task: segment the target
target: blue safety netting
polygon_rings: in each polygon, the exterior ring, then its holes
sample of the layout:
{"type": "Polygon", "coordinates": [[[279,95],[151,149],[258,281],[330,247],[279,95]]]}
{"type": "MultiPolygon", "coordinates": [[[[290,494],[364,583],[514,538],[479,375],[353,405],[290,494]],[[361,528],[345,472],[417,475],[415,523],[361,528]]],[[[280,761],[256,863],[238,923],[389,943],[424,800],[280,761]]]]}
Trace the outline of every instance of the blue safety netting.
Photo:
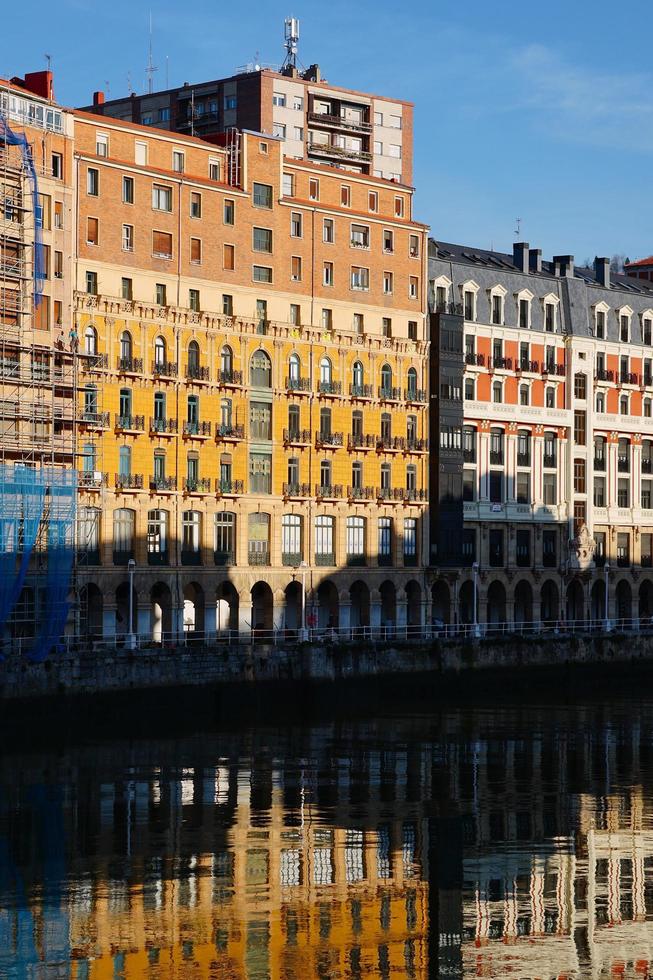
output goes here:
{"type": "MultiPolygon", "coordinates": [[[[0,142],[20,148],[24,165],[30,182],[34,219],[34,234],[33,287],[34,305],[38,306],[42,297],[43,283],[46,277],[45,258],[45,251],[42,240],[42,215],[39,203],[38,178],[29,141],[24,133],[15,133],[10,127],[4,114],[0,111],[0,142]]],[[[8,198],[3,204],[5,208],[11,208],[12,203],[8,198]]]]}
{"type": "Polygon", "coordinates": [[[69,596],[73,568],[77,478],[75,471],[47,467],[38,469],[0,465],[0,635],[11,640],[12,627],[27,625],[20,622],[22,594],[27,585],[36,598],[30,630],[20,630],[32,638],[26,646],[27,656],[33,662],[43,661],[59,641],[64,631],[69,609],[69,596]]]}

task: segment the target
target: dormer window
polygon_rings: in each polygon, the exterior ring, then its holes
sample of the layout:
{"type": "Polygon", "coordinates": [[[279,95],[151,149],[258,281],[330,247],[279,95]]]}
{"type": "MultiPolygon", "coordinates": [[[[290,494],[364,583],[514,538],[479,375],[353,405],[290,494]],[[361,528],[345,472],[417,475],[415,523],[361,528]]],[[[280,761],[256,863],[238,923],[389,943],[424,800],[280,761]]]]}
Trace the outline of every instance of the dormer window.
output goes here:
{"type": "Polygon", "coordinates": [[[621,314],[619,319],[620,325],[620,332],[619,334],[621,342],[629,342],[629,335],[630,321],[628,316],[624,314],[621,314]]]}
{"type": "Polygon", "coordinates": [[[479,288],[475,282],[471,281],[463,284],[461,288],[465,320],[472,322],[476,320],[477,309],[476,304],[477,293],[479,288]]]}
{"type": "Polygon", "coordinates": [[[500,286],[495,286],[490,292],[490,313],[491,323],[495,325],[500,325],[504,324],[505,300],[506,291],[504,287],[500,286]]]}
{"type": "Polygon", "coordinates": [[[518,324],[521,329],[530,329],[531,325],[531,304],[533,297],[529,290],[524,290],[517,294],[517,302],[518,324]]]}

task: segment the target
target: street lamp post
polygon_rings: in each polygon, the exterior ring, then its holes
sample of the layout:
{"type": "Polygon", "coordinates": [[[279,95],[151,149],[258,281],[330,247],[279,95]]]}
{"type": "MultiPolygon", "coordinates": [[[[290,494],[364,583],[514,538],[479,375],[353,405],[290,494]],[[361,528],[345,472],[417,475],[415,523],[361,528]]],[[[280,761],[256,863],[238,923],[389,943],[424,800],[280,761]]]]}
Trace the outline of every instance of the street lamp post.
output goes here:
{"type": "Polygon", "coordinates": [[[126,646],[128,650],[134,650],[136,646],[136,639],[133,627],[133,580],[136,564],[134,559],[128,559],[129,588],[129,627],[126,639],[126,646]]]}
{"type": "Polygon", "coordinates": [[[610,567],[607,561],[604,567],[605,575],[605,621],[604,626],[605,632],[609,632],[611,629],[611,625],[609,617],[609,575],[610,567]]]}
{"type": "Polygon", "coordinates": [[[472,566],[473,574],[473,634],[475,638],[480,638],[480,628],[478,623],[477,608],[477,593],[478,587],[477,582],[479,567],[479,562],[474,562],[472,566]]]}

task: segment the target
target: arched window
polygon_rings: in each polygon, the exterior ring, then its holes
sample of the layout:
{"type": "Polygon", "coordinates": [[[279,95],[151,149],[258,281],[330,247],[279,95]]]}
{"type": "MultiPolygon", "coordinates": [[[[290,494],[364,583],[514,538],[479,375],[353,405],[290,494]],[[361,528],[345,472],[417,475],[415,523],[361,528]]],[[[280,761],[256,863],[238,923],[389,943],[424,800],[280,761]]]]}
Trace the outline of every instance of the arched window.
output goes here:
{"type": "Polygon", "coordinates": [[[169,515],[168,511],[156,509],[148,511],[147,542],[148,564],[167,563],[169,515]]]}
{"type": "Polygon", "coordinates": [[[127,331],[123,331],[120,338],[120,357],[123,362],[131,360],[133,347],[131,334],[127,331]]]}
{"type": "Polygon", "coordinates": [[[412,366],[407,373],[407,390],[408,398],[415,398],[417,394],[417,370],[412,366]]]}
{"type": "Polygon", "coordinates": [[[285,565],[298,566],[302,559],[302,519],[300,515],[292,514],[287,514],[282,516],[282,563],[285,565]]]}
{"type": "Polygon", "coordinates": [[[381,418],[381,439],[383,443],[387,443],[391,440],[392,424],[391,414],[387,413],[382,413],[381,418]]]}
{"type": "Polygon", "coordinates": [[[352,382],[354,390],[351,394],[360,394],[364,383],[364,369],[362,364],[359,360],[353,363],[352,374],[352,382]]]}
{"type": "Polygon", "coordinates": [[[121,508],[114,511],[113,520],[114,525],[113,529],[114,563],[118,564],[123,563],[131,557],[133,553],[135,518],[135,511],[125,508],[121,508]]]}
{"type": "Polygon", "coordinates": [[[519,389],[520,397],[520,405],[525,406],[529,406],[529,386],[526,384],[522,384],[519,389]]]}
{"type": "Polygon", "coordinates": [[[295,385],[300,381],[301,369],[301,362],[298,354],[294,353],[289,357],[289,380],[291,386],[295,385]]]}
{"type": "Polygon", "coordinates": [[[182,563],[198,560],[201,553],[201,524],[202,516],[199,511],[190,510],[183,512],[182,519],[182,563]]]}
{"type": "Polygon", "coordinates": [[[620,397],[619,406],[620,404],[620,415],[628,415],[629,410],[628,401],[628,396],[625,394],[620,397]]]}
{"type": "Polygon", "coordinates": [[[220,360],[221,381],[231,382],[233,379],[233,353],[231,348],[227,344],[221,349],[220,360]]]}
{"type": "Polygon", "coordinates": [[[198,377],[200,364],[200,350],[198,342],[193,340],[189,343],[188,350],[188,371],[189,377],[194,378],[198,377]]]}
{"type": "Polygon", "coordinates": [[[320,384],[330,384],[332,381],[332,365],[330,359],[325,356],[321,358],[319,367],[320,371],[320,384]]]}
{"type": "Polygon", "coordinates": [[[346,552],[348,564],[365,564],[365,518],[356,516],[347,518],[346,531],[346,552]]]}
{"type": "Polygon", "coordinates": [[[84,337],[84,353],[88,355],[95,355],[97,352],[97,333],[95,329],[92,325],[88,325],[85,330],[84,337]]]}
{"type": "Polygon", "coordinates": [[[154,346],[155,365],[157,368],[161,367],[165,364],[166,356],[166,344],[164,338],[159,336],[155,339],[154,346]]]}
{"type": "Polygon", "coordinates": [[[216,565],[230,565],[234,563],[235,553],[235,538],[236,514],[229,512],[221,512],[215,514],[214,521],[214,560],[216,565]]]}
{"type": "Polygon", "coordinates": [[[253,353],[250,364],[250,382],[252,386],[270,388],[272,379],[271,376],[271,361],[267,353],[264,350],[260,349],[253,353]]]}
{"type": "Polygon", "coordinates": [[[598,392],[596,396],[596,401],[595,408],[596,412],[601,413],[605,412],[605,396],[603,392],[598,392]]]}
{"type": "Polygon", "coordinates": [[[392,369],[388,364],[384,364],[381,369],[381,387],[384,393],[390,393],[392,386],[392,369]]]}

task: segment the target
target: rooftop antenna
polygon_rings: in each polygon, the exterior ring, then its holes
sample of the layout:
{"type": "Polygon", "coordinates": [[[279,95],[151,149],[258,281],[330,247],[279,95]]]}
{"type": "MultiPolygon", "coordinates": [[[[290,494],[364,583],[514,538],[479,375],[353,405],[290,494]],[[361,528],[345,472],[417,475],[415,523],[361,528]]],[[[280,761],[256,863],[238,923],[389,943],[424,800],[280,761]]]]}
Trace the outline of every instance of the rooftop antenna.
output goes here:
{"type": "Polygon", "coordinates": [[[519,216],[516,219],[516,228],[514,233],[517,240],[518,239],[519,239],[521,235],[521,224],[522,220],[519,216]]]}
{"type": "Polygon", "coordinates": [[[166,78],[166,89],[168,89],[169,85],[169,57],[167,54],[166,56],[165,72],[166,78]]]}
{"type": "Polygon", "coordinates": [[[148,90],[149,94],[153,94],[153,75],[159,68],[153,64],[152,53],[152,14],[150,10],[149,19],[149,46],[148,63],[146,69],[146,74],[148,78],[148,90]]]}
{"type": "Polygon", "coordinates": [[[127,71],[127,87],[128,93],[130,97],[133,92],[133,88],[131,82],[131,72],[127,71]]]}
{"type": "Polygon", "coordinates": [[[297,68],[297,60],[299,36],[299,18],[287,17],[284,22],[284,42],[286,50],[286,56],[283,63],[282,68],[297,68]]]}
{"type": "Polygon", "coordinates": [[[50,54],[46,53],[45,55],[46,63],[47,70],[50,71],[51,69],[52,58],[50,54]]]}

